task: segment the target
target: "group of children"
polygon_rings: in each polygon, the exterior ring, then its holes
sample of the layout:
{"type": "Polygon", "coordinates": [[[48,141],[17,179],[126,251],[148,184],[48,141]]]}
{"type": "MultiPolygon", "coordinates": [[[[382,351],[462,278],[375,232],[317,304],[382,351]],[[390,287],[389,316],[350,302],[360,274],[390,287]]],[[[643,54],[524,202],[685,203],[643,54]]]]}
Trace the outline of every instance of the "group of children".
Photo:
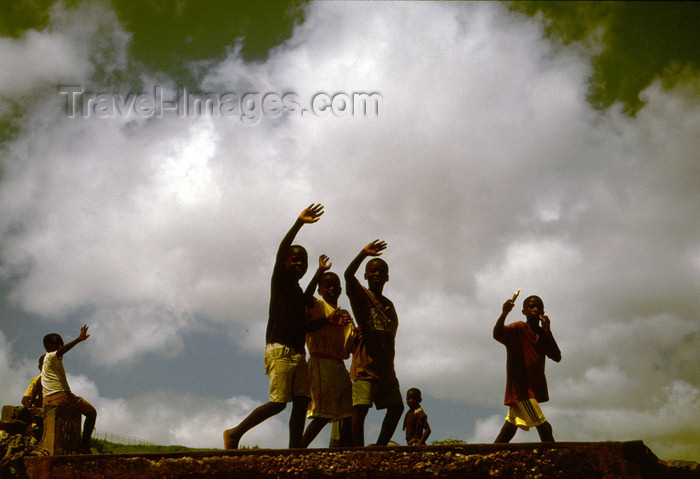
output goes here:
{"type": "MultiPolygon", "coordinates": [[[[298,283],[308,270],[308,254],[302,246],[291,244],[303,225],[317,222],[323,213],[323,205],[312,204],[303,210],[279,246],[272,275],[270,306],[266,337],[265,365],[270,384],[269,401],[255,409],[239,425],[223,432],[224,449],[236,449],[245,432],[284,410],[288,402],[293,403],[289,423],[289,448],[307,447],[328,422],[333,422],[330,446],[364,446],[364,423],[370,407],[386,410],[376,445],[381,446],[389,444],[403,413],[404,406],[394,366],[395,346],[398,318],[394,305],[382,292],[389,278],[389,266],[379,257],[387,246],[384,241],[376,240],[366,245],[350,263],[344,273],[346,291],[357,326],[348,312],[337,305],[342,289],[339,275],[328,271],[332,265],[326,255],[320,255],[318,269],[304,292],[298,283]],[[355,275],[367,257],[364,276],[368,287],[362,286],[355,275]],[[351,369],[347,371],[344,362],[352,354],[351,369]],[[306,416],[312,420],[304,431],[306,416]],[[320,298],[313,297],[317,285],[320,298]],[[306,362],[305,345],[310,353],[306,362]]],[[[536,427],[543,441],[554,441],[551,427],[537,404],[548,400],[544,368],[545,356],[559,362],[561,357],[540,297],[532,296],[524,300],[523,313],[528,320],[505,325],[505,318],[514,306],[517,294],[503,304],[503,311],[494,328],[493,338],[505,345],[507,353],[507,380],[505,404],[511,408],[496,442],[508,442],[519,428],[536,427]]],[[[407,393],[406,402],[409,408],[403,423],[408,445],[424,445],[431,432],[426,413],[421,408],[421,391],[412,387],[407,393]]]]}
{"type": "MultiPolygon", "coordinates": [[[[245,433],[267,419],[283,411],[288,403],[293,403],[289,423],[289,448],[307,447],[327,423],[333,423],[330,446],[364,446],[364,422],[370,408],[387,409],[375,445],[382,446],[389,444],[403,413],[404,406],[394,366],[395,346],[398,318],[394,305],[382,292],[389,279],[389,266],[379,257],[388,245],[384,241],[376,240],[366,245],[350,263],[344,273],[346,291],[357,326],[348,311],[339,307],[338,302],[342,289],[339,276],[329,271],[332,265],[326,255],[320,255],[318,268],[305,291],[298,284],[309,268],[306,249],[292,243],[303,225],[317,222],[323,213],[323,205],[311,204],[299,216],[280,244],[272,273],[269,317],[266,331],[265,368],[270,384],[268,402],[256,408],[239,425],[223,432],[224,449],[236,449],[245,433]],[[363,287],[355,275],[367,257],[364,276],[368,287],[363,287]],[[350,372],[346,368],[344,362],[352,354],[350,372]],[[320,298],[313,297],[317,286],[320,298]],[[311,420],[305,430],[306,417],[311,420]],[[307,363],[305,348],[310,352],[307,363]]],[[[510,409],[495,443],[510,442],[518,428],[536,427],[542,441],[554,441],[551,425],[542,414],[539,403],[549,400],[544,370],[545,357],[560,362],[561,354],[552,333],[542,300],[536,296],[525,298],[522,312],[527,320],[505,325],[505,319],[515,305],[518,292],[503,304],[502,312],[493,329],[493,338],[505,346],[507,354],[505,403],[510,409]]],[[[41,373],[32,383],[21,403],[27,406],[58,404],[78,409],[85,418],[81,447],[87,453],[97,414],[94,407],[70,391],[62,363],[63,354],[88,337],[86,324],[76,339],[65,345],[60,335],[53,333],[44,337],[45,354],[38,363],[41,373]]],[[[406,402],[408,409],[403,423],[407,445],[424,445],[431,432],[426,413],[421,408],[421,390],[413,387],[407,391],[406,402]]]]}
{"type": "Polygon", "coordinates": [[[339,276],[328,271],[331,265],[327,256],[321,254],[318,268],[305,292],[298,283],[308,270],[308,255],[303,247],[291,244],[303,225],[317,222],[323,213],[323,205],[312,204],[302,212],[279,246],[272,275],[270,307],[266,336],[265,367],[270,382],[269,401],[255,409],[237,426],[223,432],[224,448],[237,449],[241,437],[250,429],[285,409],[287,402],[292,403],[289,425],[289,448],[307,447],[328,422],[335,423],[331,444],[341,446],[364,446],[364,420],[372,405],[387,410],[376,445],[387,445],[400,421],[404,407],[394,367],[394,348],[398,319],[393,303],[383,295],[383,288],[389,278],[388,265],[378,257],[386,247],[386,242],[377,240],[365,246],[347,268],[344,275],[349,300],[358,328],[353,327],[353,321],[348,311],[338,308],[338,299],[342,290],[339,276]],[[355,275],[360,266],[368,256],[374,258],[367,263],[365,272],[368,288],[362,286],[355,275]],[[344,362],[352,354],[351,370],[347,371],[344,362]],[[310,360],[307,364],[305,346],[309,349],[310,360]],[[321,298],[313,297],[317,285],[321,298]],[[307,414],[311,421],[304,432],[307,414]]]}

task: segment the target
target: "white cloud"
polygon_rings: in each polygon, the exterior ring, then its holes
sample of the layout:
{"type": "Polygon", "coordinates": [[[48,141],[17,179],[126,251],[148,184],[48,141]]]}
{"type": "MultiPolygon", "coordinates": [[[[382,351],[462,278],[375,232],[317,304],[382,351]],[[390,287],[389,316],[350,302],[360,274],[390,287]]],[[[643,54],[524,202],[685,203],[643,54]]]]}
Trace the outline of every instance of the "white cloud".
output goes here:
{"type": "MultiPolygon", "coordinates": [[[[700,110],[681,90],[665,91],[657,83],[645,91],[649,103],[632,119],[615,109],[600,114],[585,102],[590,66],[578,51],[552,47],[537,22],[510,15],[504,5],[488,3],[369,4],[320,2],[309,5],[305,22],[262,63],[246,64],[236,50],[209,72],[201,91],[292,91],[305,101],[318,92],[380,92],[385,110],[380,118],[263,118],[252,126],[235,119],[66,119],[55,90],[38,97],[49,107],[31,110],[23,119],[26,129],[6,147],[0,193],[3,272],[14,304],[44,319],[80,318],[94,325],[88,351],[95,362],[106,365],[141,361],[148,353],[177,358],[187,334],[208,321],[226,321],[254,332],[234,344],[255,351],[263,341],[272,262],[277,245],[301,209],[313,201],[327,205],[320,222],[303,228],[298,238],[313,258],[327,252],[339,273],[365,244],[378,237],[387,240],[391,279],[385,293],[395,301],[401,322],[397,340],[397,367],[402,384],[425,383],[434,397],[500,406],[505,378],[505,354],[490,334],[503,302],[517,289],[543,297],[563,354],[563,362],[547,367],[552,401],[544,413],[552,416],[557,436],[587,440],[640,437],[658,444],[660,456],[680,450],[686,458],[698,452],[656,429],[672,403],[681,414],[690,406],[677,398],[695,394],[700,283],[697,190],[700,110]],[[657,403],[645,401],[648,391],[664,392],[657,403]],[[616,425],[597,429],[577,423],[616,425]]],[[[221,439],[218,424],[236,424],[252,406],[154,391],[137,397],[126,390],[123,399],[99,399],[100,419],[107,426],[141,438],[137,424],[149,423],[146,440],[213,446],[221,439]]],[[[83,10],[64,12],[51,31],[35,32],[0,45],[4,58],[17,59],[54,38],[77,82],[88,75],[96,53],[89,43],[70,43],[95,31],[77,29],[83,10]]],[[[0,92],[66,80],[63,69],[18,66],[28,78],[0,77],[0,92]]],[[[277,437],[284,421],[276,419],[250,432],[250,441],[283,446],[277,437]]],[[[492,442],[503,421],[492,417],[478,421],[472,441],[492,442]]],[[[116,23],[98,37],[123,52],[129,35],[116,23]]],[[[116,68],[123,63],[122,52],[108,63],[116,68]]],[[[29,379],[30,365],[14,385],[29,379]]],[[[684,437],[693,435],[672,417],[684,437]]],[[[517,307],[508,320],[521,317],[517,307]]]]}
{"type": "Polygon", "coordinates": [[[130,40],[130,35],[120,28],[115,13],[107,8],[104,2],[84,2],[73,8],[65,9],[62,2],[57,2],[51,10],[51,22],[44,31],[28,30],[18,39],[0,38],[0,58],[3,68],[0,72],[0,117],[10,113],[13,106],[25,110],[31,108],[41,114],[44,106],[41,101],[31,105],[37,96],[44,97],[47,90],[55,93],[58,85],[82,83],[86,82],[94,72],[97,61],[105,64],[107,73],[126,66],[126,47],[130,40]]]}

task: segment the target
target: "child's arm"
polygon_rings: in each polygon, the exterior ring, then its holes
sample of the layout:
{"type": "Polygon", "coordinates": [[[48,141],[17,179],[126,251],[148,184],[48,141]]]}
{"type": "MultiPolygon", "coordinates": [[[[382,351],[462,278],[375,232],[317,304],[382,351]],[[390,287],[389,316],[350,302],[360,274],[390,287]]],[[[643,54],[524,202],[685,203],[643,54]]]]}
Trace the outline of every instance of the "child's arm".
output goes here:
{"type": "Polygon", "coordinates": [[[318,285],[323,274],[330,269],[332,265],[329,261],[329,257],[322,254],[319,258],[319,266],[312,279],[308,285],[304,293],[305,298],[307,303],[310,303],[313,296],[315,290],[318,285]]]}
{"type": "Polygon", "coordinates": [[[431,433],[431,430],[426,417],[424,424],[424,428],[423,433],[420,440],[419,445],[426,445],[426,442],[431,433]]]}
{"type": "Polygon", "coordinates": [[[498,319],[493,329],[493,338],[500,342],[504,335],[505,329],[505,320],[507,316],[513,308],[515,304],[513,299],[511,298],[504,303],[502,307],[502,313],[498,319]]]}
{"type": "Polygon", "coordinates": [[[292,227],[285,236],[281,242],[276,257],[276,264],[284,263],[286,261],[289,250],[296,235],[304,224],[317,222],[323,213],[323,206],[320,204],[312,204],[302,211],[292,227]]]}
{"type": "Polygon", "coordinates": [[[23,406],[28,408],[31,407],[34,397],[35,392],[37,388],[37,382],[39,382],[40,381],[36,381],[32,383],[31,388],[28,395],[24,395],[21,400],[21,403],[23,406]]]}
{"type": "MultiPolygon", "coordinates": [[[[31,393],[31,395],[28,399],[28,405],[25,407],[35,407],[36,403],[40,405],[37,407],[41,407],[41,403],[42,387],[41,379],[39,378],[35,383],[31,393]]],[[[22,403],[24,404],[24,397],[22,403]]]]}
{"type": "Polygon", "coordinates": [[[561,361],[561,352],[555,340],[551,331],[550,323],[550,319],[546,315],[542,315],[540,319],[542,323],[543,337],[545,344],[545,352],[548,357],[554,361],[557,362],[561,361]]]}
{"type": "MultiPolygon", "coordinates": [[[[324,272],[328,270],[333,265],[327,260],[329,260],[328,256],[322,254],[319,258],[319,266],[314,276],[307,287],[304,293],[305,302],[312,308],[314,304],[314,299],[313,295],[316,288],[317,287],[324,272]]],[[[321,328],[329,323],[329,318],[322,317],[317,319],[307,321],[305,328],[305,332],[312,332],[321,328]]]]}
{"type": "Polygon", "coordinates": [[[56,355],[60,360],[65,353],[66,353],[76,345],[81,342],[86,340],[91,335],[87,334],[88,328],[87,323],[81,327],[80,333],[78,337],[72,341],[58,348],[56,355]]]}
{"type": "Polygon", "coordinates": [[[382,251],[387,247],[386,242],[377,239],[363,248],[353,261],[349,264],[344,274],[347,285],[357,280],[355,274],[366,257],[371,256],[380,256],[382,251]]]}

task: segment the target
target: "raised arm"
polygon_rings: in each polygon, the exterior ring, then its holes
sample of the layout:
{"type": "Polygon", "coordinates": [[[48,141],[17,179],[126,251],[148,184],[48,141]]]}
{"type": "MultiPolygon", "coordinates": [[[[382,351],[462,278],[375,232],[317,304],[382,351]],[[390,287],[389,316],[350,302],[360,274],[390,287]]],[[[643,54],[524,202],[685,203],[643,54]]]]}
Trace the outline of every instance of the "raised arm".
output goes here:
{"type": "Polygon", "coordinates": [[[76,345],[81,342],[86,340],[90,336],[87,332],[89,327],[86,324],[81,327],[80,333],[78,337],[72,341],[58,348],[57,353],[57,357],[60,358],[71,349],[76,345]]]}
{"type": "Polygon", "coordinates": [[[505,326],[505,320],[507,316],[512,310],[515,304],[513,299],[511,298],[504,303],[502,307],[502,313],[499,317],[493,329],[493,338],[500,342],[504,336],[505,326]]]}
{"type": "Polygon", "coordinates": [[[561,361],[561,352],[551,331],[551,325],[550,319],[545,315],[541,315],[540,319],[542,323],[543,337],[545,345],[545,354],[551,359],[556,362],[561,361]]]}
{"type": "Polygon", "coordinates": [[[386,242],[377,239],[363,248],[360,252],[347,267],[344,275],[347,285],[354,280],[356,281],[355,274],[364,260],[369,256],[380,256],[382,251],[387,247],[386,242]]]}
{"type": "Polygon", "coordinates": [[[319,266],[310,282],[307,287],[304,293],[307,302],[310,302],[317,287],[324,273],[330,269],[332,265],[329,261],[329,257],[323,254],[319,258],[319,266]]]}
{"type": "Polygon", "coordinates": [[[288,253],[294,239],[301,228],[305,224],[315,223],[323,213],[323,205],[319,204],[311,204],[310,206],[303,210],[291,228],[280,243],[276,258],[277,263],[286,261],[288,253]]]}

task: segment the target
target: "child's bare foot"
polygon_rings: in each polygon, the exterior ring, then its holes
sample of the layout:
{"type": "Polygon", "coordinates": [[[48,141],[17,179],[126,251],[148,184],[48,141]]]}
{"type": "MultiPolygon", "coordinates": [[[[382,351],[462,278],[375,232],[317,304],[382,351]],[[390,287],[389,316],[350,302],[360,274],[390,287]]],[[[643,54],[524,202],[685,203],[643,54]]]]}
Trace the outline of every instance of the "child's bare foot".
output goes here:
{"type": "Polygon", "coordinates": [[[223,436],[224,445],[224,449],[230,450],[231,449],[238,449],[238,445],[242,435],[238,434],[236,428],[232,428],[234,429],[229,429],[224,431],[223,436]]]}

